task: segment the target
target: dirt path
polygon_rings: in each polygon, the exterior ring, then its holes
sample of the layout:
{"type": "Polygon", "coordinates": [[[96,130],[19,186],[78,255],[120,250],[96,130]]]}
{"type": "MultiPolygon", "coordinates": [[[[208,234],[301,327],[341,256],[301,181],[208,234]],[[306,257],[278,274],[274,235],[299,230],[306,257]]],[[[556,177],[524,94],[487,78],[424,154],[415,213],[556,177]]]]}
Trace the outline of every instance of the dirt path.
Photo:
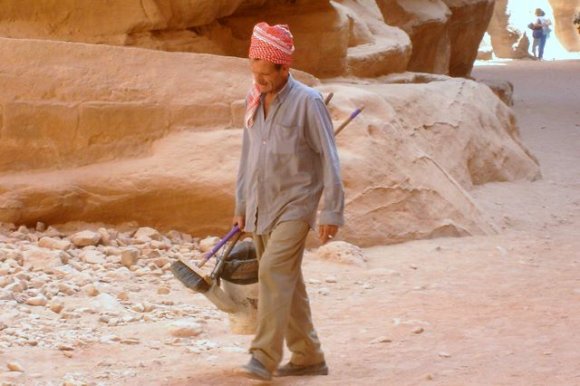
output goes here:
{"type": "MultiPolygon", "coordinates": [[[[535,182],[496,183],[478,187],[473,193],[477,202],[498,225],[501,233],[495,236],[428,240],[368,249],[369,264],[363,268],[311,260],[304,263],[315,320],[327,357],[331,373],[326,377],[276,379],[274,385],[580,385],[580,204],[580,62],[516,62],[506,65],[475,68],[474,77],[510,80],[515,86],[515,108],[524,142],[541,163],[543,179],[535,182]]],[[[0,350],[1,361],[14,360],[27,366],[27,377],[14,380],[14,384],[48,385],[61,383],[65,376],[74,384],[74,378],[95,380],[92,384],[147,385],[248,385],[260,383],[237,377],[234,369],[248,360],[247,347],[251,337],[230,335],[223,313],[206,316],[204,323],[206,344],[203,349],[191,350],[177,342],[158,344],[164,333],[160,324],[146,323],[110,329],[118,336],[138,337],[142,344],[93,344],[78,348],[65,357],[63,350],[48,350],[35,347],[0,350]]],[[[192,301],[187,291],[172,291],[171,300],[178,302],[192,301]]],[[[202,296],[195,296],[194,305],[205,306],[209,304],[202,296]]],[[[0,376],[0,381],[10,382],[10,378],[0,376]]]]}

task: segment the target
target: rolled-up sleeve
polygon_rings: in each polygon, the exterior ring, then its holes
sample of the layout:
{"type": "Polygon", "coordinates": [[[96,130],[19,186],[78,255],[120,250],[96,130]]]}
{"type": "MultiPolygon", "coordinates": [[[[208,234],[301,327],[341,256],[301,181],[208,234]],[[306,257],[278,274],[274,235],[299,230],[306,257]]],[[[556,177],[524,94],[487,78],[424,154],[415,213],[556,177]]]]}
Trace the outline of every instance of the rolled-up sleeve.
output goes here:
{"type": "Polygon", "coordinates": [[[344,224],[344,219],[343,215],[344,207],[344,192],[342,182],[340,176],[340,168],[339,159],[334,138],[333,125],[327,109],[322,98],[313,98],[308,102],[305,132],[314,151],[319,154],[322,163],[323,183],[323,200],[319,217],[319,224],[323,224],[336,225],[340,226],[344,224]]]}

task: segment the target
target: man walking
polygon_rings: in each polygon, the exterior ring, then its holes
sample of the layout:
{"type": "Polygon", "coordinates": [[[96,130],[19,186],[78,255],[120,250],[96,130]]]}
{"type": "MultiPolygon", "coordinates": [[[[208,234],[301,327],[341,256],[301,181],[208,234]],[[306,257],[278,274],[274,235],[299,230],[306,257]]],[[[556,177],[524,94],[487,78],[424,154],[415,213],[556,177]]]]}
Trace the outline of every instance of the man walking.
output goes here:
{"type": "Polygon", "coordinates": [[[263,22],[254,26],[249,53],[250,66],[253,76],[253,86],[247,96],[242,152],[236,187],[236,208],[233,222],[248,232],[252,232],[259,260],[259,290],[257,331],[250,348],[251,361],[242,368],[247,376],[268,381],[272,376],[309,375],[326,375],[329,371],[312,321],[310,307],[301,269],[302,258],[308,231],[315,226],[317,210],[320,198],[324,194],[319,220],[318,237],[323,244],[334,237],[343,221],[344,196],[331,120],[321,95],[316,91],[295,80],[289,72],[294,47],[292,35],[287,25],[269,25],[263,22]],[[282,358],[284,339],[292,355],[286,366],[278,367],[282,358]]]}

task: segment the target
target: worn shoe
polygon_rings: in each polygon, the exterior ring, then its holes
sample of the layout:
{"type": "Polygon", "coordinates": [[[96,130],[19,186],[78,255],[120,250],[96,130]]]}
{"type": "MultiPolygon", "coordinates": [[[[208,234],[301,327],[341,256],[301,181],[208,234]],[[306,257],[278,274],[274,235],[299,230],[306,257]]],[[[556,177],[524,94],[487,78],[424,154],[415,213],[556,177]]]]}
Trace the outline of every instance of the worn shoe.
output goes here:
{"type": "Polygon", "coordinates": [[[268,381],[272,379],[272,373],[264,367],[262,363],[258,360],[256,358],[252,357],[248,364],[242,366],[242,371],[244,375],[250,378],[261,380],[268,381]]]}
{"type": "Polygon", "coordinates": [[[329,370],[324,360],[323,362],[319,363],[319,364],[303,366],[294,364],[290,362],[283,366],[278,368],[274,375],[278,377],[291,376],[303,376],[324,375],[328,375],[329,370]]]}

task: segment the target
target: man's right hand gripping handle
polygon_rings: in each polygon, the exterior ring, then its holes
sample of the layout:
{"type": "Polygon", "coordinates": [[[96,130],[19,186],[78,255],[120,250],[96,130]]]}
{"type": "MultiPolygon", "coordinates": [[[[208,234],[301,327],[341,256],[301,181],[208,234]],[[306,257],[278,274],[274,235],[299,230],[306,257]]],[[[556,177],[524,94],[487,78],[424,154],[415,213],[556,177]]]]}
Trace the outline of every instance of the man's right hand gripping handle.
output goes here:
{"type": "Polygon", "coordinates": [[[234,216],[232,221],[232,225],[238,225],[238,226],[242,232],[244,232],[245,224],[245,216],[234,216]]]}

